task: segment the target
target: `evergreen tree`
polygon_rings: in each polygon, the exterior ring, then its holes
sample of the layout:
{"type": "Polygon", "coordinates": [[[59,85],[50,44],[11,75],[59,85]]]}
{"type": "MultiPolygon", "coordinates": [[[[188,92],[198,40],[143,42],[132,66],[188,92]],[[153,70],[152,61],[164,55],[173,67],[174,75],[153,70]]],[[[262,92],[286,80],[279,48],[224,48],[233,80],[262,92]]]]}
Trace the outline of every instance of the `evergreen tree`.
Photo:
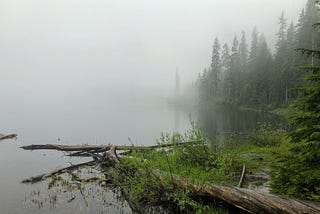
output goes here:
{"type": "MultiPolygon", "coordinates": [[[[297,48],[301,48],[302,47],[310,49],[315,48],[316,39],[315,37],[317,34],[317,29],[313,28],[313,24],[319,21],[319,15],[320,17],[319,11],[315,3],[317,1],[313,0],[308,0],[303,14],[300,15],[300,18],[298,24],[297,35],[298,41],[297,48]]],[[[298,63],[307,63],[305,58],[304,57],[305,60],[298,63]]],[[[311,59],[309,59],[310,63],[311,59]]]]}
{"type": "MultiPolygon", "coordinates": [[[[303,36],[302,32],[302,28],[304,25],[305,16],[305,12],[304,7],[301,12],[299,17],[298,22],[295,27],[296,29],[296,34],[297,36],[296,41],[297,45],[300,44],[298,45],[302,44],[304,39],[303,36]]],[[[300,55],[296,55],[300,57],[300,55]]]]}
{"type": "Polygon", "coordinates": [[[259,36],[256,27],[252,31],[250,51],[246,42],[246,37],[243,31],[239,42],[237,37],[234,38],[231,49],[231,54],[227,43],[223,46],[221,56],[220,53],[220,45],[217,37],[215,40],[213,46],[211,63],[209,67],[202,76],[201,85],[201,96],[206,100],[213,99],[222,95],[231,102],[252,107],[263,107],[272,108],[289,104],[298,94],[290,89],[302,86],[301,75],[296,70],[297,64],[316,63],[320,61],[312,57],[308,59],[297,54],[294,50],[300,47],[305,47],[310,49],[314,49],[320,46],[320,37],[312,27],[312,23],[320,18],[319,12],[314,4],[314,0],[308,0],[305,10],[302,11],[298,22],[295,27],[292,23],[288,26],[284,13],[282,11],[279,21],[279,27],[277,35],[277,40],[275,48],[275,54],[272,56],[263,35],[259,36]]]}
{"type": "Polygon", "coordinates": [[[279,20],[279,30],[277,34],[278,38],[278,40],[276,46],[278,50],[282,48],[283,48],[284,44],[285,46],[286,41],[287,25],[287,20],[285,19],[284,12],[282,12],[282,13],[279,20]]]}
{"type": "Polygon", "coordinates": [[[284,72],[286,72],[288,66],[290,66],[288,62],[288,56],[287,35],[287,21],[284,16],[284,12],[283,11],[279,19],[279,30],[277,34],[278,39],[276,45],[276,51],[273,68],[272,77],[272,85],[271,89],[272,99],[272,103],[276,105],[277,106],[285,102],[287,102],[287,100],[285,96],[286,87],[283,83],[284,72]]]}
{"type": "Polygon", "coordinates": [[[202,76],[200,72],[198,79],[198,81],[199,89],[198,87],[199,92],[200,102],[205,102],[209,100],[209,94],[208,73],[206,68],[205,68],[202,74],[202,76]]]}
{"type": "Polygon", "coordinates": [[[296,83],[299,82],[299,76],[295,75],[297,74],[297,70],[295,62],[295,53],[296,37],[295,30],[293,22],[292,21],[287,31],[286,52],[286,65],[284,70],[280,79],[283,80],[284,90],[285,101],[286,103],[292,99],[296,97],[292,90],[293,88],[297,87],[296,83]]]}
{"type": "Polygon", "coordinates": [[[216,37],[214,42],[212,54],[211,68],[210,73],[210,78],[212,86],[212,96],[215,97],[219,95],[219,90],[218,92],[219,85],[219,81],[218,76],[219,78],[221,64],[220,53],[220,45],[217,37],[216,37]]]}
{"type": "Polygon", "coordinates": [[[230,67],[230,63],[231,59],[230,56],[230,52],[229,47],[227,43],[226,42],[223,46],[222,50],[221,63],[223,64],[221,64],[224,71],[229,69],[230,67]]]}
{"type": "Polygon", "coordinates": [[[249,100],[250,104],[256,107],[263,108],[270,102],[270,79],[273,60],[272,62],[272,56],[269,49],[263,34],[261,34],[259,38],[257,49],[257,54],[254,63],[251,64],[251,68],[250,79],[248,90],[246,96],[251,99],[249,100]]]}
{"type": "Polygon", "coordinates": [[[239,52],[240,62],[240,66],[245,67],[247,65],[248,55],[248,45],[246,41],[246,38],[245,33],[246,32],[242,31],[241,41],[239,45],[239,52]]]}
{"type": "Polygon", "coordinates": [[[239,55],[239,42],[236,36],[235,36],[233,40],[232,48],[231,49],[230,68],[228,79],[229,85],[230,97],[233,102],[238,102],[239,94],[239,64],[240,60],[239,55]]]}
{"type": "Polygon", "coordinates": [[[222,72],[221,79],[223,80],[222,89],[223,94],[225,97],[230,96],[229,85],[228,78],[227,78],[229,74],[230,70],[231,63],[231,59],[229,47],[227,43],[226,42],[223,46],[221,60],[222,72]]]}
{"type": "Polygon", "coordinates": [[[251,37],[251,45],[249,58],[249,62],[252,63],[256,57],[257,53],[258,45],[258,33],[256,27],[254,27],[251,37]]]}
{"type": "MultiPolygon", "coordinates": [[[[280,158],[280,165],[275,168],[272,174],[272,183],[273,192],[314,200],[320,201],[320,65],[312,65],[302,68],[302,70],[307,72],[305,79],[309,84],[305,87],[298,89],[300,96],[291,107],[296,111],[291,117],[293,123],[297,126],[296,130],[290,133],[289,137],[292,142],[296,144],[286,156],[280,158]]],[[[298,49],[309,58],[314,57],[320,59],[320,50],[308,49],[298,49]]]]}
{"type": "Polygon", "coordinates": [[[243,103],[244,101],[244,96],[245,90],[247,87],[247,78],[248,72],[247,74],[248,56],[248,45],[246,41],[245,31],[242,31],[241,42],[240,40],[239,49],[239,73],[239,86],[240,84],[239,91],[239,99],[240,103],[243,103]]]}

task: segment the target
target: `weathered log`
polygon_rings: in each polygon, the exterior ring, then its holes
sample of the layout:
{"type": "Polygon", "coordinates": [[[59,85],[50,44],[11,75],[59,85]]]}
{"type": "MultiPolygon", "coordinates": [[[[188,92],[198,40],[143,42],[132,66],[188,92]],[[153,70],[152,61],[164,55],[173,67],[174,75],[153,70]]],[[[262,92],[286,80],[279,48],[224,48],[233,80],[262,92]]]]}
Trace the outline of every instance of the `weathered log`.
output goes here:
{"type": "MultiPolygon", "coordinates": [[[[170,174],[171,178],[170,181],[174,186],[179,188],[192,190],[198,194],[210,198],[214,201],[217,199],[240,209],[249,213],[266,213],[274,214],[278,213],[285,214],[293,214],[297,213],[306,214],[316,214],[320,213],[320,203],[300,200],[301,199],[285,198],[280,196],[257,190],[253,190],[236,187],[220,186],[214,186],[203,184],[198,184],[193,181],[177,176],[170,174]]],[[[160,181],[167,178],[165,177],[163,172],[155,171],[154,170],[153,175],[157,177],[160,181]]],[[[239,184],[241,184],[245,176],[246,167],[244,163],[242,173],[239,184]]]]}
{"type": "MultiPolygon", "coordinates": [[[[50,144],[34,144],[32,145],[23,146],[20,148],[27,150],[55,150],[72,152],[73,151],[78,151],[78,153],[72,154],[69,155],[74,156],[81,154],[81,151],[102,152],[107,151],[111,149],[112,145],[70,145],[50,144]]],[[[179,145],[196,143],[202,141],[191,141],[189,142],[179,142],[172,144],[164,144],[148,146],[116,146],[117,151],[118,150],[148,150],[152,149],[170,147],[179,145]]]]}
{"type": "Polygon", "coordinates": [[[33,144],[33,145],[24,146],[20,147],[25,150],[49,150],[68,151],[84,151],[97,150],[101,150],[101,152],[109,150],[111,147],[111,145],[88,145],[68,145],[50,144],[41,144],[37,145],[33,144]]]}
{"type": "Polygon", "coordinates": [[[320,214],[320,203],[312,203],[300,200],[295,199],[285,198],[275,195],[260,191],[252,190],[237,187],[215,186],[203,185],[195,184],[186,179],[179,177],[175,177],[172,181],[176,186],[182,188],[187,189],[191,189],[197,192],[201,195],[221,200],[242,210],[251,213],[270,213],[293,214],[297,213],[306,214],[320,214]]]}
{"type": "Polygon", "coordinates": [[[8,135],[0,134],[0,140],[11,139],[17,138],[17,134],[10,134],[8,135]]]}

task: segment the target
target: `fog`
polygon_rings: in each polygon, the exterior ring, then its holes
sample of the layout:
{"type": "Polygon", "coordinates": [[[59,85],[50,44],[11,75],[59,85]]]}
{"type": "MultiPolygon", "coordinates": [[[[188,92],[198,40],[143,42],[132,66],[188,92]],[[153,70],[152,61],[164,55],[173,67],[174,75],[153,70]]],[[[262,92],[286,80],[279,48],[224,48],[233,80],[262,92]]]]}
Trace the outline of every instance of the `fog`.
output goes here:
{"type": "Polygon", "coordinates": [[[179,66],[182,85],[191,83],[210,61],[212,44],[215,36],[219,37],[221,42],[231,42],[234,35],[240,35],[241,30],[246,30],[248,39],[253,27],[257,26],[259,32],[265,33],[269,43],[274,44],[277,27],[278,19],[283,9],[288,19],[295,21],[300,11],[304,6],[306,0],[230,0],[226,1],[218,0],[163,0],[159,1],[151,0],[121,0],[117,1],[105,0],[30,0],[26,1],[10,0],[1,0],[0,5],[0,64],[1,74],[0,95],[4,101],[15,104],[18,100],[28,102],[40,102],[47,98],[78,96],[89,98],[116,94],[129,96],[147,94],[151,96],[167,96],[174,88],[175,67],[179,66]]]}
{"type": "MultiPolygon", "coordinates": [[[[175,91],[176,68],[179,68],[181,91],[197,79],[199,73],[210,64],[212,49],[214,38],[218,36],[221,44],[225,42],[230,43],[235,35],[239,36],[242,30],[246,31],[248,44],[253,26],[265,34],[270,47],[275,44],[278,20],[283,10],[288,21],[296,21],[301,10],[305,6],[306,0],[67,0],[0,0],[0,133],[8,134],[18,133],[18,141],[1,141],[0,158],[0,171],[3,175],[0,181],[0,206],[3,213],[44,213],[36,206],[24,203],[33,186],[20,184],[21,179],[51,170],[59,164],[65,165],[70,159],[62,159],[61,153],[29,153],[18,148],[23,145],[52,143],[67,144],[139,144],[150,145],[155,143],[154,139],[159,138],[161,132],[178,132],[183,133],[190,128],[190,116],[193,121],[202,120],[208,133],[230,131],[248,131],[257,124],[256,120],[266,120],[251,113],[241,115],[225,108],[199,112],[191,108],[186,110],[173,105],[168,105],[168,99],[175,91]],[[239,130],[234,128],[241,125],[239,130]]],[[[65,213],[69,210],[79,210],[78,204],[70,204],[71,208],[64,204],[60,206],[61,213],[65,213]]],[[[38,187],[43,191],[47,187],[38,187]]]]}

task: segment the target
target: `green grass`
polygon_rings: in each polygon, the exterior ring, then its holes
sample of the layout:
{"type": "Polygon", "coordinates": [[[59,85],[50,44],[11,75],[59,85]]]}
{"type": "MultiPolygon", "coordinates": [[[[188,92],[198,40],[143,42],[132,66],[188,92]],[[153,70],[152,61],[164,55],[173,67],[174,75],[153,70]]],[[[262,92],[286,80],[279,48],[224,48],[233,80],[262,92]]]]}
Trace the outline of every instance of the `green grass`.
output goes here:
{"type": "MultiPolygon", "coordinates": [[[[242,168],[243,163],[246,163],[247,173],[253,174],[265,169],[276,163],[276,158],[280,155],[285,153],[293,146],[285,140],[284,134],[270,129],[266,126],[262,126],[245,138],[245,141],[237,142],[237,135],[225,138],[224,146],[217,146],[214,141],[210,141],[208,137],[197,127],[193,123],[193,128],[183,135],[177,134],[169,135],[163,133],[157,143],[162,145],[193,141],[194,143],[186,144],[182,146],[178,144],[169,150],[167,149],[161,149],[145,152],[134,152],[131,158],[125,159],[117,166],[119,171],[125,172],[114,178],[119,184],[119,186],[127,186],[133,199],[140,203],[153,204],[172,204],[175,208],[175,212],[180,212],[195,213],[193,212],[206,213],[216,209],[217,205],[208,203],[202,199],[196,200],[192,197],[196,194],[190,190],[182,190],[175,187],[170,181],[175,176],[186,178],[197,183],[212,185],[227,185],[234,186],[238,183],[242,168]],[[260,143],[256,143],[257,139],[260,143]]],[[[257,180],[255,184],[260,184],[257,180]]]]}

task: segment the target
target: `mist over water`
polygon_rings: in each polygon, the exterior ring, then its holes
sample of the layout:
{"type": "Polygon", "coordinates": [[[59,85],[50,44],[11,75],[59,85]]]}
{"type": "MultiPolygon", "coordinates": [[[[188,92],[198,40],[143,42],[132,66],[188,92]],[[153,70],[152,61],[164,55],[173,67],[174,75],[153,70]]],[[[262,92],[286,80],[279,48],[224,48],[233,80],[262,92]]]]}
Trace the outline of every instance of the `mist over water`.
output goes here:
{"type": "MultiPolygon", "coordinates": [[[[9,0],[1,0],[0,5],[0,133],[18,133],[18,141],[4,141],[0,143],[0,207],[2,213],[43,212],[34,206],[24,204],[25,197],[35,188],[46,189],[46,185],[33,187],[20,184],[21,180],[53,169],[58,166],[65,166],[70,160],[55,152],[26,152],[18,147],[25,145],[54,143],[65,144],[123,144],[152,145],[162,132],[172,133],[177,132],[182,133],[190,128],[190,119],[200,124],[209,134],[219,132],[236,130],[244,118],[237,113],[227,119],[222,115],[229,115],[228,112],[207,112],[201,114],[192,107],[198,103],[193,102],[190,108],[181,108],[168,104],[168,97],[174,96],[176,67],[179,67],[181,92],[197,79],[198,73],[209,65],[214,36],[219,36],[224,42],[230,42],[234,35],[240,35],[241,30],[246,30],[249,39],[253,27],[257,26],[259,31],[264,32],[269,43],[274,45],[276,32],[274,27],[278,22],[278,17],[283,9],[287,18],[296,22],[300,9],[305,5],[305,0],[233,0],[229,1],[217,0],[160,0],[122,0],[118,1],[86,0],[31,0],[27,1],[9,0]]],[[[74,207],[62,204],[57,213],[74,207]]],[[[256,119],[249,121],[248,130],[254,126],[256,119]]]]}

